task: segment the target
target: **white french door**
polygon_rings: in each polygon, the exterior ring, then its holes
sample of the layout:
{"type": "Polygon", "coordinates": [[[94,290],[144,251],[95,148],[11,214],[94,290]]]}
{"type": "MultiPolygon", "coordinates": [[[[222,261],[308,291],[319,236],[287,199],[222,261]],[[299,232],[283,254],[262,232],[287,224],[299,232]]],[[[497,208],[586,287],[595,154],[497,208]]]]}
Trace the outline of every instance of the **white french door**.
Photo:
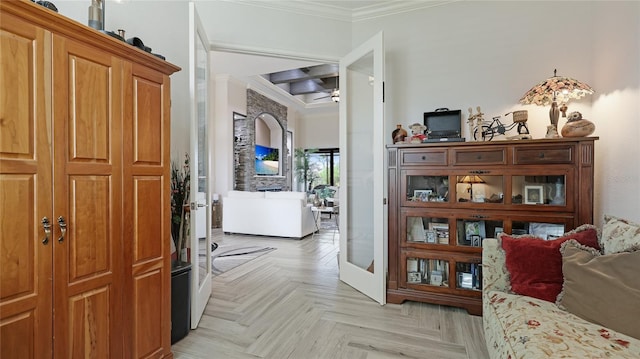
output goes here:
{"type": "Polygon", "coordinates": [[[209,74],[209,43],[193,2],[189,2],[189,52],[190,56],[189,69],[189,76],[191,96],[190,111],[190,166],[191,172],[190,209],[191,266],[191,329],[197,328],[211,293],[211,200],[209,184],[210,163],[209,156],[208,94],[209,74]]]}
{"type": "Polygon", "coordinates": [[[345,56],[340,62],[340,168],[341,177],[340,202],[340,279],[381,304],[386,304],[386,257],[384,243],[385,234],[384,215],[386,206],[384,202],[384,154],[385,150],[383,137],[384,121],[384,91],[383,87],[384,73],[384,54],[383,33],[380,32],[345,56]]]}

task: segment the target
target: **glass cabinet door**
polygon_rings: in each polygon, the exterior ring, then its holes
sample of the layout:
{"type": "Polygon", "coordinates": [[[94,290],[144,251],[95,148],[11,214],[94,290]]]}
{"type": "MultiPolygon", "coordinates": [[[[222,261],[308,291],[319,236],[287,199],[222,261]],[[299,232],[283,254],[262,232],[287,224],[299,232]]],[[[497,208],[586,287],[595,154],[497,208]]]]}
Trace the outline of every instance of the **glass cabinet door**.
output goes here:
{"type": "Polygon", "coordinates": [[[405,194],[403,200],[409,205],[418,205],[448,202],[450,197],[449,184],[449,176],[445,174],[424,175],[422,174],[418,175],[406,174],[403,189],[405,194]]]}
{"type": "Polygon", "coordinates": [[[511,187],[511,204],[536,205],[549,205],[570,207],[571,201],[567,197],[570,192],[567,188],[567,183],[572,183],[566,174],[553,174],[549,175],[515,175],[511,177],[512,184],[511,187]]]}
{"type": "Polygon", "coordinates": [[[504,203],[504,181],[502,175],[468,174],[456,176],[456,202],[485,203],[504,203]]]}
{"type": "Polygon", "coordinates": [[[449,226],[447,218],[433,216],[429,214],[408,214],[402,216],[405,222],[406,234],[403,242],[410,244],[423,243],[432,244],[449,245],[449,226]]]}
{"type": "Polygon", "coordinates": [[[449,266],[449,262],[445,260],[433,258],[407,257],[406,262],[407,267],[406,274],[407,275],[406,282],[408,284],[418,284],[427,285],[435,287],[448,287],[449,266]]]}

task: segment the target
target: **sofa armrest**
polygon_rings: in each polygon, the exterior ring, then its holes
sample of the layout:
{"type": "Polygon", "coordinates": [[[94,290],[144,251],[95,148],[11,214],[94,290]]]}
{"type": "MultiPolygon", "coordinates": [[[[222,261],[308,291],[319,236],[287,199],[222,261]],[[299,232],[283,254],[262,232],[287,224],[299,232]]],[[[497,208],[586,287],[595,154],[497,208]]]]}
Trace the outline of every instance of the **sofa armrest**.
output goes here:
{"type": "Polygon", "coordinates": [[[482,241],[483,250],[482,255],[483,279],[483,296],[487,294],[490,291],[510,292],[510,284],[509,275],[505,266],[505,258],[504,251],[498,249],[499,245],[497,239],[491,238],[487,238],[482,241]]]}

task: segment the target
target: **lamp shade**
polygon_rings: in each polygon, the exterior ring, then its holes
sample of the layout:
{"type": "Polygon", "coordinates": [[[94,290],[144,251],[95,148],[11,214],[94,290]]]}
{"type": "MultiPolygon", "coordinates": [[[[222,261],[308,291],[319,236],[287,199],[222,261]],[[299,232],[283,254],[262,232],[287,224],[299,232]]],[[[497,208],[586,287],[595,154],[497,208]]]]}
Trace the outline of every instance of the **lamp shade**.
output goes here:
{"type": "Polygon", "coordinates": [[[550,105],[554,101],[558,100],[564,102],[570,99],[578,99],[583,97],[588,94],[593,94],[594,90],[589,85],[572,78],[556,75],[557,70],[554,70],[554,76],[547,79],[536,85],[526,92],[519,102],[522,104],[534,104],[542,106],[550,105]]]}
{"type": "Polygon", "coordinates": [[[458,183],[465,183],[472,184],[481,183],[485,183],[485,182],[480,176],[474,175],[466,175],[460,178],[459,177],[458,183]]]}

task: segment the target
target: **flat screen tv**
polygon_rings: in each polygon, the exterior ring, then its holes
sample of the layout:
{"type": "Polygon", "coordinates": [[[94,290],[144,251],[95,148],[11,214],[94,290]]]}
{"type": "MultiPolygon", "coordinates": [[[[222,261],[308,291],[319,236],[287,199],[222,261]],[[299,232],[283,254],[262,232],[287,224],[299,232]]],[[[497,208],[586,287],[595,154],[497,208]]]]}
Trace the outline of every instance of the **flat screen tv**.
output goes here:
{"type": "Polygon", "coordinates": [[[255,148],[255,161],[256,175],[265,176],[270,176],[279,175],[279,149],[256,145],[255,148]]]}

